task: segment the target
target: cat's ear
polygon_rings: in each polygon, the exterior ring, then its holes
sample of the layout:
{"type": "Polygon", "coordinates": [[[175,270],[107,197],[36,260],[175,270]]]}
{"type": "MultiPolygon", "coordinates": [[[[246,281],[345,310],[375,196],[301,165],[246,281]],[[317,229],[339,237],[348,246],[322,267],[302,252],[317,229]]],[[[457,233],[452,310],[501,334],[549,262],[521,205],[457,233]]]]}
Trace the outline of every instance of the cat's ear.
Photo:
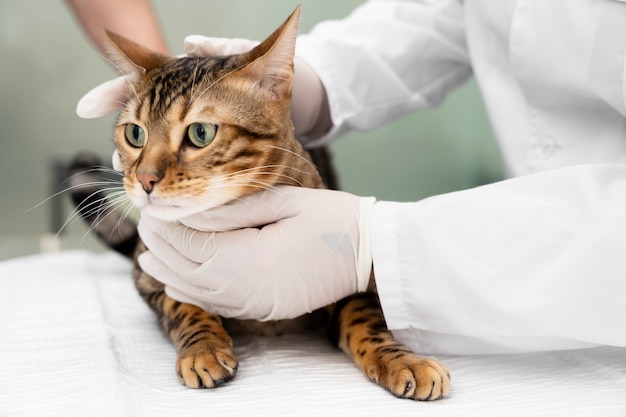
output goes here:
{"type": "Polygon", "coordinates": [[[170,56],[152,50],[128,39],[114,32],[105,29],[105,36],[111,47],[110,55],[116,59],[114,63],[123,74],[137,74],[142,75],[148,71],[162,66],[168,61],[172,59],[170,56]]]}
{"type": "Polygon", "coordinates": [[[294,75],[294,66],[293,62],[300,12],[300,6],[298,6],[289,18],[271,35],[264,41],[246,54],[248,60],[252,62],[244,68],[245,73],[256,81],[261,89],[275,99],[280,99],[290,94],[294,75]]]}

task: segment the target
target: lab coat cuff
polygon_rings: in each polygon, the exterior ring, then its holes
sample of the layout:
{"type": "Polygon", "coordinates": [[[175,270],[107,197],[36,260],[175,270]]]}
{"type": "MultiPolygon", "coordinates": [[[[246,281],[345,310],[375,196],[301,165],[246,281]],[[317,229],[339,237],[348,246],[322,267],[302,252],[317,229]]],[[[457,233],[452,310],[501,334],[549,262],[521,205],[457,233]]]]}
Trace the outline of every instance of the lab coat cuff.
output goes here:
{"type": "Polygon", "coordinates": [[[372,268],[371,229],[371,222],[372,212],[376,202],[375,197],[365,197],[360,199],[359,208],[359,237],[357,263],[357,290],[361,292],[365,291],[368,286],[371,274],[372,268]]]}
{"type": "Polygon", "coordinates": [[[405,275],[402,271],[403,260],[401,258],[402,251],[399,238],[399,232],[403,229],[398,222],[398,203],[392,202],[379,201],[373,206],[372,215],[371,234],[373,266],[376,282],[377,291],[382,305],[386,321],[390,329],[406,329],[410,327],[407,319],[413,315],[409,313],[405,298],[406,284],[403,282],[405,275]]]}

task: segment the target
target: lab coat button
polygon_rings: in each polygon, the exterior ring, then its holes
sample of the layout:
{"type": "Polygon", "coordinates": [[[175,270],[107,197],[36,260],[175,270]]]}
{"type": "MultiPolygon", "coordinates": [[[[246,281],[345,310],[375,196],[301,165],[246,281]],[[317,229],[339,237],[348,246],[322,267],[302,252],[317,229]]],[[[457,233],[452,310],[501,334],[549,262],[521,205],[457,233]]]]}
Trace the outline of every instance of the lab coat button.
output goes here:
{"type": "Polygon", "coordinates": [[[552,156],[558,147],[556,141],[553,137],[549,136],[543,136],[536,139],[532,144],[532,151],[535,156],[539,158],[548,158],[552,156]]]}

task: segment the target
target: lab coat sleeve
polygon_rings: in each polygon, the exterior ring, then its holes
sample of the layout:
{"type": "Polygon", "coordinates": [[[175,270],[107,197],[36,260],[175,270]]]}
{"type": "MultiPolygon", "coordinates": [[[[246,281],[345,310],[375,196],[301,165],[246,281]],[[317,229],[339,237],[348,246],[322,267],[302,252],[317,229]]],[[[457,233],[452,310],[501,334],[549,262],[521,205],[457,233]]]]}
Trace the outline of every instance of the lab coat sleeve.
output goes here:
{"type": "Polygon", "coordinates": [[[595,164],[574,166],[516,178],[473,189],[432,197],[416,203],[379,202],[375,206],[372,221],[373,260],[377,286],[388,325],[399,339],[416,349],[429,353],[469,354],[580,348],[599,345],[626,346],[626,164],[595,164]]]}
{"type": "Polygon", "coordinates": [[[421,1],[417,0],[372,0],[363,4],[342,20],[328,21],[318,24],[309,34],[300,36],[296,46],[296,54],[313,68],[322,81],[327,93],[333,126],[330,132],[323,137],[315,140],[305,138],[301,139],[309,144],[322,144],[350,130],[371,130],[417,109],[431,107],[440,103],[448,91],[466,80],[471,73],[465,39],[462,2],[458,0],[421,1]]]}

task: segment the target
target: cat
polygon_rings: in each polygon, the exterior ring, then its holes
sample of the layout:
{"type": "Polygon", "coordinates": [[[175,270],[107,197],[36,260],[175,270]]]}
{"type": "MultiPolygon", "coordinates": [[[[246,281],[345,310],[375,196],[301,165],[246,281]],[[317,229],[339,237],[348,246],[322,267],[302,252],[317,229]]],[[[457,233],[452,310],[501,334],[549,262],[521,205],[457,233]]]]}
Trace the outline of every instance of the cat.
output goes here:
{"type": "MultiPolygon", "coordinates": [[[[279,184],[318,188],[326,187],[309,155],[295,138],[290,109],[294,51],[300,10],[300,7],[267,39],[247,53],[232,56],[175,58],[153,51],[109,31],[106,35],[117,52],[123,71],[136,77],[127,104],[120,114],[115,129],[114,140],[124,175],[124,188],[131,202],[142,212],[170,221],[223,204],[247,194],[279,184]]],[[[375,290],[356,294],[327,307],[293,320],[262,322],[221,318],[192,305],[176,301],[165,294],[164,285],[144,273],[135,260],[133,278],[140,295],[155,312],[162,328],[175,345],[178,354],[176,372],[181,383],[191,388],[213,388],[233,378],[239,368],[230,335],[243,332],[266,335],[305,330],[326,332],[330,340],[350,357],[366,376],[398,397],[419,400],[433,400],[446,396],[450,389],[450,376],[445,367],[433,359],[420,357],[396,341],[387,327],[375,290]]],[[[86,171],[73,177],[82,185],[75,187],[72,195],[78,210],[102,238],[114,248],[134,259],[146,249],[138,236],[135,224],[122,216],[108,203],[103,190],[90,180],[93,173],[86,171]]],[[[83,156],[76,161],[74,171],[78,172],[98,163],[83,156]]]]}

